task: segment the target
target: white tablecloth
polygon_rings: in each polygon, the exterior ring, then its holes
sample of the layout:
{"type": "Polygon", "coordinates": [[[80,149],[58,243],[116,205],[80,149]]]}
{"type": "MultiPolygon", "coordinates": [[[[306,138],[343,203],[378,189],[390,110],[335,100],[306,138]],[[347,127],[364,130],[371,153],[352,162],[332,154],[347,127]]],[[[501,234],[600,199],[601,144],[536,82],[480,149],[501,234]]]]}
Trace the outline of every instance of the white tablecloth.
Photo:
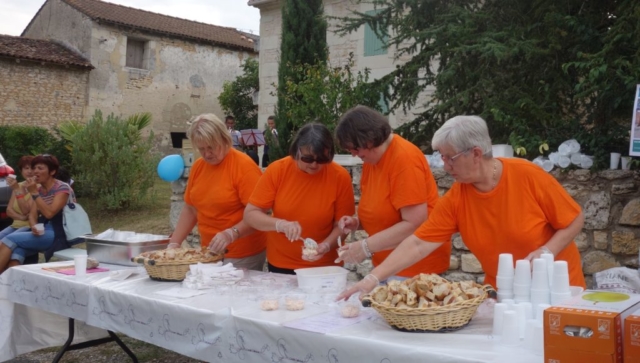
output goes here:
{"type": "MultiPolygon", "coordinates": [[[[143,270],[121,282],[111,280],[108,273],[90,274],[83,279],[43,270],[43,265],[28,265],[10,269],[0,276],[0,362],[37,349],[62,344],[66,338],[66,316],[87,324],[78,324],[78,333],[80,340],[104,336],[104,331],[91,328],[96,327],[123,333],[131,337],[198,359],[214,362],[410,362],[512,362],[541,363],[543,358],[522,347],[506,347],[496,342],[490,334],[491,326],[491,313],[478,313],[468,326],[458,332],[437,334],[399,332],[393,329],[375,312],[365,321],[324,334],[283,327],[283,323],[333,310],[326,304],[332,297],[321,294],[309,294],[305,310],[295,312],[282,310],[266,312],[259,309],[254,286],[221,287],[187,299],[156,294],[156,292],[180,286],[180,283],[151,281],[143,270]]],[[[271,283],[282,292],[294,289],[295,276],[253,274],[251,280],[269,291],[271,283]]],[[[69,262],[58,262],[47,265],[61,265],[69,262]]],[[[111,269],[119,269],[123,267],[106,265],[111,269]]]]}

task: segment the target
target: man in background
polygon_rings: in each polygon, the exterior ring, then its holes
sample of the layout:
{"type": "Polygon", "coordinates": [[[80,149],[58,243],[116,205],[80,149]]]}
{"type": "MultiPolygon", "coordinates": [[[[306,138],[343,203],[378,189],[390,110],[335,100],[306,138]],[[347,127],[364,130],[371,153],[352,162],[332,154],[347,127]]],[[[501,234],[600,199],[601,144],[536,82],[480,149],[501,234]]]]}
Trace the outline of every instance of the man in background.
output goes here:
{"type": "Polygon", "coordinates": [[[272,141],[277,144],[278,142],[278,135],[275,123],[275,116],[272,115],[267,118],[267,129],[263,133],[265,140],[268,143],[264,146],[262,162],[262,167],[265,168],[269,165],[270,161],[269,156],[269,139],[266,135],[267,131],[270,131],[273,136],[272,141]]]}

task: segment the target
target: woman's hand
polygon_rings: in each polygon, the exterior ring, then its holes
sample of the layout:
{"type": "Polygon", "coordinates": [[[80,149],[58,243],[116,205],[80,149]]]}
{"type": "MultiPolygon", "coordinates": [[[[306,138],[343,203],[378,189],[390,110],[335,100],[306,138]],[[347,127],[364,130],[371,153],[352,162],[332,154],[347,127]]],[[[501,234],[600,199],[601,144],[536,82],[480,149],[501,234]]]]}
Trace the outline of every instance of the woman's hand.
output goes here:
{"type": "Polygon", "coordinates": [[[176,249],[181,247],[181,244],[177,242],[172,242],[167,245],[166,249],[176,249]]]}
{"type": "Polygon", "coordinates": [[[8,177],[5,179],[8,186],[15,192],[15,191],[19,191],[20,186],[16,179],[11,177],[8,177]]]}
{"type": "Polygon", "coordinates": [[[34,194],[38,192],[37,183],[35,182],[35,178],[31,177],[33,178],[27,178],[25,182],[26,189],[27,189],[29,193],[34,194]]]}
{"type": "Polygon", "coordinates": [[[208,247],[208,249],[214,253],[219,254],[223,253],[228,245],[232,243],[235,240],[233,232],[230,228],[220,232],[215,235],[212,239],[208,247]]]}
{"type": "Polygon", "coordinates": [[[341,261],[351,264],[358,264],[365,260],[367,257],[363,244],[365,243],[363,239],[358,241],[347,244],[338,249],[339,258],[334,261],[337,263],[341,261]]]}
{"type": "Polygon", "coordinates": [[[319,244],[316,250],[317,254],[312,256],[309,256],[302,254],[302,259],[308,261],[316,261],[318,260],[327,253],[331,250],[331,248],[330,243],[326,242],[323,242],[319,244]]]}
{"type": "Polygon", "coordinates": [[[35,225],[32,225],[31,227],[31,231],[33,235],[38,236],[40,236],[40,234],[38,230],[36,229],[35,225]]]}
{"type": "Polygon", "coordinates": [[[342,233],[347,234],[358,229],[359,225],[359,221],[357,217],[349,216],[344,216],[339,219],[338,224],[339,229],[342,233]]]}
{"type": "Polygon", "coordinates": [[[343,291],[337,296],[336,301],[345,300],[355,293],[359,293],[359,298],[361,299],[363,294],[367,294],[373,290],[379,283],[378,279],[372,274],[368,274],[360,281],[354,285],[350,288],[343,291]]]}
{"type": "Polygon", "coordinates": [[[276,225],[276,231],[280,233],[284,233],[289,241],[294,241],[300,239],[302,230],[300,224],[296,221],[277,220],[276,225]]]}

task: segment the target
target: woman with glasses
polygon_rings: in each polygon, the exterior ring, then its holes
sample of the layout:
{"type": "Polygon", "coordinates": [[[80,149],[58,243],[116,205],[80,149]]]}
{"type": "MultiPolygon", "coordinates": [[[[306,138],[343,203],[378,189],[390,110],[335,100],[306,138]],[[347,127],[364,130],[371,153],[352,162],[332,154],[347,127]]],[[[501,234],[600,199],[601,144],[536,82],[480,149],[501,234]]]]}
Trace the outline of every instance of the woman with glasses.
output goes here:
{"type": "MultiPolygon", "coordinates": [[[[381,113],[364,106],[357,106],[343,115],[336,129],[336,136],[341,147],[364,160],[361,179],[361,195],[357,216],[346,215],[340,219],[340,225],[345,233],[359,229],[365,230],[369,237],[344,246],[341,259],[348,263],[359,263],[370,257],[375,267],[379,265],[403,239],[409,236],[426,220],[438,201],[438,189],[425,157],[420,149],[401,137],[392,133],[388,120],[381,113]]],[[[412,277],[420,273],[442,273],[448,270],[450,261],[450,246],[444,245],[428,257],[397,273],[398,277],[412,277]]]]}
{"type": "Polygon", "coordinates": [[[258,183],[247,205],[244,218],[247,223],[258,230],[267,231],[267,255],[269,272],[293,274],[295,269],[299,268],[334,265],[337,257],[337,240],[341,233],[336,222],[343,215],[352,215],[355,209],[351,178],[348,171],[333,161],[334,151],[334,142],[330,132],[323,124],[311,123],[301,128],[296,135],[289,149],[289,156],[271,163],[258,183]],[[303,254],[303,238],[311,238],[319,244],[314,254],[303,254]]]}
{"type": "Polygon", "coordinates": [[[27,231],[18,231],[0,239],[0,273],[7,268],[24,263],[25,257],[50,250],[56,239],[66,245],[66,236],[64,232],[62,210],[67,203],[70,196],[73,192],[69,185],[56,178],[59,167],[59,162],[55,156],[45,154],[34,157],[31,161],[31,166],[33,177],[27,179],[25,183],[26,188],[31,197],[34,208],[30,208],[28,218],[31,229],[27,231]],[[38,223],[44,223],[45,227],[44,232],[40,232],[34,227],[38,223]]]}
{"type": "Polygon", "coordinates": [[[445,163],[445,169],[456,181],[451,188],[440,200],[427,221],[401,243],[391,255],[371,272],[371,278],[364,280],[341,294],[340,299],[356,292],[369,292],[376,286],[376,280],[383,280],[444,246],[450,245],[450,235],[459,231],[465,244],[481,263],[485,276],[484,283],[495,287],[499,253],[511,253],[514,260],[539,258],[542,253],[552,253],[556,260],[564,260],[568,262],[571,285],[585,287],[580,255],[573,240],[583,227],[584,217],[580,207],[554,178],[538,166],[524,159],[512,158],[494,158],[487,126],[482,118],[475,116],[458,116],[446,121],[432,138],[432,147],[440,152],[445,163]]]}
{"type": "Polygon", "coordinates": [[[263,271],[265,259],[265,237],[263,233],[257,232],[242,220],[245,207],[261,174],[259,167],[244,153],[232,147],[232,138],[225,124],[213,114],[202,114],[194,118],[187,131],[187,136],[197,148],[202,157],[197,159],[190,170],[188,182],[184,196],[185,204],[180,214],[174,231],[170,238],[168,248],[179,248],[197,223],[200,236],[200,244],[216,253],[223,253],[226,248],[225,262],[232,262],[235,267],[263,271]]]}

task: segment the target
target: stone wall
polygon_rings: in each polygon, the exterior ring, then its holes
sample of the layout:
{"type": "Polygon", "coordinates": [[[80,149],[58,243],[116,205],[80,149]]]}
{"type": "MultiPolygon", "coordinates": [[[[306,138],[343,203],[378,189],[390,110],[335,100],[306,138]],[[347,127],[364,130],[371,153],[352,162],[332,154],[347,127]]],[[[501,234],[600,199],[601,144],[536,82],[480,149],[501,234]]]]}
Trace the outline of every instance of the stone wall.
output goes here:
{"type": "MultiPolygon", "coordinates": [[[[554,170],[552,173],[568,192],[581,206],[585,215],[585,226],[575,240],[582,256],[583,268],[587,281],[587,286],[591,286],[594,273],[614,267],[623,266],[637,269],[640,243],[640,172],[625,170],[609,170],[594,172],[580,169],[571,171],[554,170]]],[[[450,269],[445,275],[452,280],[473,279],[482,282],[484,276],[478,259],[467,249],[460,235],[454,235],[451,240],[453,244],[450,269]]],[[[171,213],[172,229],[183,205],[182,196],[186,182],[186,178],[173,183],[174,195],[172,201],[171,213]]],[[[441,196],[452,186],[454,180],[441,168],[435,168],[433,172],[441,196]]],[[[360,196],[359,185],[362,165],[345,165],[352,177],[356,199],[360,196]]],[[[367,274],[371,267],[370,262],[366,262],[359,266],[346,266],[362,275],[367,274]]],[[[196,246],[199,242],[197,235],[191,235],[187,241],[196,246]]],[[[361,238],[367,235],[359,231],[355,238],[361,238]]]]}
{"type": "Polygon", "coordinates": [[[36,62],[22,61],[18,62],[14,59],[0,59],[0,125],[22,125],[52,127],[66,120],[81,118],[87,103],[89,70],[77,68],[43,64],[36,62]]]}

